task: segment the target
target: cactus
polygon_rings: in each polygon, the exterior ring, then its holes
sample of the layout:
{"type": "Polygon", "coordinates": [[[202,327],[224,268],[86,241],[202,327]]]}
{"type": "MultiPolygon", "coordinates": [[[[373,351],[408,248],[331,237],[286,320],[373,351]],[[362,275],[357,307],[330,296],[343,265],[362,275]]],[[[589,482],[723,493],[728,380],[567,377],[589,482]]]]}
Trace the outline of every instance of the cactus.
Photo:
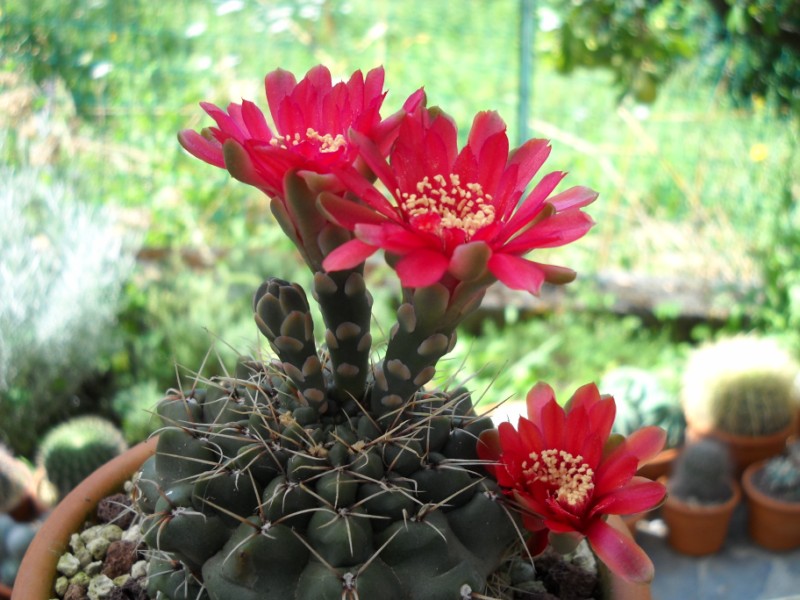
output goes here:
{"type": "Polygon", "coordinates": [[[773,340],[751,336],[739,336],[719,341],[699,349],[690,357],[684,375],[682,401],[687,421],[700,431],[716,430],[731,434],[745,436],[762,436],[776,433],[790,426],[797,412],[795,380],[798,374],[798,364],[773,340]]]}
{"type": "MultiPolygon", "coordinates": [[[[272,214],[313,274],[312,295],[322,316],[324,347],[318,347],[308,296],[300,284],[270,278],[254,293],[254,321],[273,351],[269,360],[240,359],[233,373],[180,384],[156,406],[163,423],[155,455],[143,465],[136,484],[144,542],[158,559],[150,564],[149,593],[168,599],[311,600],[372,598],[441,600],[484,597],[512,555],[527,559],[525,524],[537,535],[536,519],[523,519],[511,489],[500,488],[478,456],[478,436],[494,427],[490,418],[475,414],[466,389],[433,386],[437,362],[456,345],[456,326],[478,307],[489,286],[499,279],[512,288],[537,293],[544,282],[567,283],[575,277],[574,271],[521,258],[532,249],[560,245],[581,237],[592,225],[581,209],[596,198],[594,191],[578,186],[546,200],[561,175],[550,174],[521,198],[550,149],[543,140],[535,140],[509,156],[505,126],[495,113],[477,114],[467,147],[458,152],[455,125],[438,109],[427,109],[422,89],[411,95],[396,114],[381,121],[383,70],[376,69],[331,87],[329,70],[315,66],[300,83],[280,68],[266,76],[266,87],[276,133],[253,103],[230,104],[231,114],[204,104],[218,125],[203,132],[181,131],[180,143],[192,154],[269,194],[272,214]],[[381,247],[403,290],[389,338],[378,357],[370,330],[372,299],[364,280],[365,260],[381,247]],[[387,198],[373,185],[376,176],[397,197],[387,198]]],[[[645,580],[650,570],[644,564],[628,574],[645,580]]],[[[505,588],[499,595],[512,599],[514,591],[505,588]]],[[[528,575],[511,578],[522,586],[528,575]]]]}
{"type": "Polygon", "coordinates": [[[774,498],[789,502],[800,502],[800,442],[795,442],[788,447],[786,454],[770,458],[762,469],[756,483],[761,490],[774,498]]]}
{"type": "Polygon", "coordinates": [[[682,409],[676,397],[670,395],[655,375],[647,370],[634,367],[619,367],[606,372],[601,381],[599,387],[602,392],[614,397],[617,410],[613,431],[625,436],[644,426],[656,425],[662,427],[667,433],[666,446],[672,448],[679,447],[684,441],[685,423],[682,409]]]}
{"type": "Polygon", "coordinates": [[[32,472],[25,464],[15,457],[11,453],[5,446],[0,445],[0,513],[5,513],[10,511],[18,505],[32,485],[32,472]]]}
{"type": "Polygon", "coordinates": [[[732,480],[733,465],[729,450],[725,444],[714,439],[708,438],[685,447],[673,467],[669,488],[670,492],[684,501],[705,504],[714,504],[723,503],[733,495],[732,480]]]}
{"type": "Polygon", "coordinates": [[[353,597],[412,598],[453,598],[470,590],[481,593],[517,538],[518,521],[502,503],[498,485],[484,477],[476,456],[476,438],[493,423],[474,414],[469,394],[460,388],[447,393],[418,391],[402,412],[395,412],[389,421],[354,399],[339,399],[327,390],[335,389],[332,365],[315,349],[305,296],[299,285],[272,279],[256,294],[257,321],[279,356],[271,365],[243,359],[232,376],[212,379],[208,386],[184,392],[173,390],[156,408],[165,424],[155,456],[144,465],[138,484],[140,509],[147,515],[143,525],[145,543],[167,556],[150,575],[150,592],[177,599],[188,582],[202,582],[209,598],[309,599],[353,597]]]}
{"type": "Polygon", "coordinates": [[[55,427],[46,434],[39,447],[37,461],[43,468],[49,481],[55,486],[58,495],[63,497],[81,481],[99,467],[121,453],[127,447],[122,433],[110,422],[102,418],[91,416],[84,416],[74,418],[55,427]]]}

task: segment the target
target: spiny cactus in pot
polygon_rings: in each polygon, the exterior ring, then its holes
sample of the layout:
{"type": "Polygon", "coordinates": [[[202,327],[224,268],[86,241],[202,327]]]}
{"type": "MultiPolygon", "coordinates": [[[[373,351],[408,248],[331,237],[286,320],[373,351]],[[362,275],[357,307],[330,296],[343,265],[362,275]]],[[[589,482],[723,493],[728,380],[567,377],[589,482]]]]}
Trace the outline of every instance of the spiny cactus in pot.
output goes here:
{"type": "Polygon", "coordinates": [[[704,436],[712,436],[725,442],[731,449],[737,471],[742,472],[748,465],[781,453],[788,437],[793,431],[798,412],[796,380],[798,376],[798,365],[791,355],[774,340],[751,334],[721,339],[697,349],[690,357],[685,368],[682,385],[682,403],[687,423],[687,436],[694,439],[704,436]]]}
{"type": "Polygon", "coordinates": [[[765,436],[784,430],[792,424],[797,412],[797,405],[795,381],[798,375],[798,365],[791,355],[774,340],[753,335],[742,335],[730,338],[724,338],[695,350],[688,360],[683,379],[682,401],[687,420],[691,426],[700,431],[716,430],[742,436],[765,436]]]}
{"type": "Polygon", "coordinates": [[[761,546],[773,551],[788,551],[800,547],[800,442],[795,441],[788,445],[784,453],[761,462],[750,465],[743,473],[742,482],[747,501],[748,513],[748,531],[752,539],[761,546]]]}
{"type": "Polygon", "coordinates": [[[800,503],[800,442],[796,441],[788,445],[785,453],[770,459],[764,464],[756,481],[756,485],[764,492],[774,498],[787,502],[800,503]]]}
{"type": "Polygon", "coordinates": [[[724,444],[713,439],[706,439],[686,446],[675,464],[670,480],[669,492],[686,502],[701,504],[720,504],[731,498],[733,494],[733,479],[732,464],[729,450],[724,444]]]}
{"type": "Polygon", "coordinates": [[[732,514],[741,497],[741,490],[733,475],[733,465],[730,449],[723,443],[711,437],[685,446],[674,464],[667,486],[669,494],[662,508],[663,517],[668,527],[668,542],[678,551],[691,555],[706,555],[718,551],[724,543],[732,514]]]}
{"type": "Polygon", "coordinates": [[[255,323],[270,345],[271,359],[242,358],[230,374],[171,390],[156,408],[164,423],[155,455],[142,466],[137,485],[145,542],[153,550],[148,591],[161,598],[260,599],[392,598],[426,600],[513,596],[513,590],[536,587],[530,557],[556,538],[586,538],[602,562],[632,582],[652,578],[652,564],[633,540],[605,524],[606,515],[647,510],[663,498],[663,486],[634,477],[636,467],[663,446],[664,431],[647,427],[625,439],[610,435],[615,405],[591,384],[577,391],[565,410],[548,387],[540,383],[528,396],[529,417],[496,430],[490,418],[476,413],[467,389],[434,387],[436,363],[454,346],[458,324],[477,307],[492,282],[537,294],[543,282],[567,283],[575,272],[522,258],[532,249],[559,246],[583,237],[593,223],[581,209],[597,197],[593,191],[579,186],[551,195],[564,173],[551,173],[527,190],[551,150],[546,140],[530,140],[510,154],[504,123],[495,112],[478,113],[464,148],[458,151],[456,125],[444,111],[428,107],[422,90],[411,95],[398,112],[382,120],[383,69],[356,73],[346,82],[332,84],[329,70],[319,65],[299,81],[281,69],[266,75],[266,91],[274,125],[250,101],[226,107],[202,105],[218,126],[178,136],[188,152],[268,194],[273,214],[311,269],[311,293],[325,325],[318,346],[309,296],[301,284],[270,277],[254,294],[255,323]],[[365,260],[381,248],[401,283],[401,298],[386,346],[378,353],[370,333],[372,301],[365,276],[365,260]]]}

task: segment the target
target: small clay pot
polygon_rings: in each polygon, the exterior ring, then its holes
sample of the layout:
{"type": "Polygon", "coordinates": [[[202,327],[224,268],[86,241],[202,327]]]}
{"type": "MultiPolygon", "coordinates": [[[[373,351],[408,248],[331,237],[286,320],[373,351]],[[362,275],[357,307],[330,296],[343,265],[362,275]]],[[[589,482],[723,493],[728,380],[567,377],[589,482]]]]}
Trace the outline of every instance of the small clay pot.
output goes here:
{"type": "Polygon", "coordinates": [[[663,518],[668,527],[668,542],[676,551],[693,556],[704,556],[719,551],[725,542],[733,512],[741,499],[741,488],[737,482],[732,481],[733,493],[730,499],[723,503],[710,505],[686,502],[669,493],[661,509],[663,518]]]}
{"type": "Polygon", "coordinates": [[[759,488],[757,483],[760,472],[767,461],[762,461],[751,465],[746,469],[742,477],[742,485],[745,494],[748,511],[748,532],[753,541],[765,548],[772,551],[787,551],[800,547],[800,502],[787,502],[770,496],[759,488]]]}

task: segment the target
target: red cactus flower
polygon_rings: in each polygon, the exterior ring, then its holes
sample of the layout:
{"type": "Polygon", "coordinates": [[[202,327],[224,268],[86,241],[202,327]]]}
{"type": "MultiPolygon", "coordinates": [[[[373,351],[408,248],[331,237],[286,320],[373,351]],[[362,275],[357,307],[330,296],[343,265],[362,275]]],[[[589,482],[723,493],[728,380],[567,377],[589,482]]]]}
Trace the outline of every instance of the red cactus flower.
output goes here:
{"type": "MultiPolygon", "coordinates": [[[[358,149],[346,138],[350,129],[371,140],[380,151],[387,152],[395,134],[401,113],[382,121],[379,112],[385,96],[383,90],[384,68],[376,68],[363,75],[361,71],[355,71],[348,81],[332,84],[330,71],[320,64],[311,69],[298,84],[293,73],[280,69],[267,74],[265,81],[266,94],[275,129],[271,128],[262,112],[253,102],[231,103],[226,111],[210,103],[201,103],[202,108],[215,120],[217,126],[204,129],[201,133],[186,129],[179,134],[179,141],[189,153],[212,165],[227,169],[237,178],[261,189],[273,198],[284,198],[284,176],[291,170],[328,174],[334,169],[352,165],[358,156],[358,149]]],[[[412,109],[423,97],[419,90],[408,99],[407,106],[412,109]]],[[[336,180],[331,178],[331,184],[336,186],[336,180]]]]}
{"type": "Polygon", "coordinates": [[[491,462],[487,467],[500,485],[530,517],[525,524],[537,537],[547,532],[585,536],[595,553],[611,570],[632,581],[647,582],[653,577],[653,563],[631,537],[622,534],[605,522],[605,516],[612,514],[633,514],[652,509],[664,498],[665,488],[660,484],[635,475],[638,466],[653,456],[664,446],[665,432],[657,427],[644,427],[610,449],[608,442],[616,410],[613,397],[601,397],[595,385],[591,384],[578,388],[564,410],[556,401],[553,391],[547,384],[539,383],[527,394],[528,418],[520,417],[517,430],[509,423],[501,423],[498,429],[484,432],[478,445],[480,457],[491,462]]]}
{"type": "Polygon", "coordinates": [[[327,194],[319,199],[329,218],[354,232],[355,238],[332,252],[323,263],[327,270],[351,268],[380,248],[399,258],[395,267],[404,287],[421,287],[441,281],[447,274],[455,281],[475,280],[489,273],[511,288],[538,292],[543,281],[569,282],[575,273],[567,269],[541,264],[522,258],[531,249],[561,246],[582,237],[594,223],[579,209],[595,200],[597,194],[586,187],[573,187],[550,198],[550,194],[565,175],[559,171],[546,175],[520,203],[529,184],[551,151],[547,140],[532,139],[510,154],[505,122],[494,112],[481,112],[475,117],[466,146],[459,152],[457,146],[457,129],[451,118],[441,111],[423,108],[404,116],[388,164],[378,146],[359,131],[352,130],[350,136],[366,163],[390,192],[391,201],[354,170],[338,172],[344,183],[366,206],[327,194]]]}

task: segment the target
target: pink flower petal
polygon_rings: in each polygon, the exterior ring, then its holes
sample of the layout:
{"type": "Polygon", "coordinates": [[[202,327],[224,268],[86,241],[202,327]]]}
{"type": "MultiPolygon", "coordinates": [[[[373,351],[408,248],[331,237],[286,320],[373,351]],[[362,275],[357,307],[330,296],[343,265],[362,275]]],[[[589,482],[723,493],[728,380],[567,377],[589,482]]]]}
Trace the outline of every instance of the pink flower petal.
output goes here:
{"type": "Polygon", "coordinates": [[[225,167],[221,144],[215,140],[211,141],[193,130],[183,130],[178,134],[178,138],[181,145],[185,150],[197,158],[219,168],[225,167]]]}
{"type": "Polygon", "coordinates": [[[583,186],[575,186],[551,197],[548,202],[554,206],[558,212],[581,208],[593,202],[598,197],[598,193],[591,189],[583,186]]]}
{"type": "Polygon", "coordinates": [[[532,220],[541,210],[547,198],[566,174],[562,172],[553,172],[544,176],[525,199],[512,217],[506,224],[505,233],[503,241],[505,241],[532,220]]]}
{"type": "Polygon", "coordinates": [[[601,498],[593,507],[589,516],[605,514],[618,514],[627,515],[647,511],[657,506],[664,498],[666,490],[662,484],[653,481],[646,480],[633,483],[613,491],[601,498]]]}
{"type": "Polygon", "coordinates": [[[281,111],[281,107],[285,99],[291,95],[292,90],[296,87],[297,83],[295,77],[291,72],[281,69],[276,69],[265,76],[265,90],[270,111],[274,118],[280,132],[283,133],[287,130],[282,129],[283,125],[279,123],[277,117],[281,111]]]}
{"type": "Polygon", "coordinates": [[[555,400],[555,393],[550,385],[544,382],[537,382],[529,392],[526,397],[526,406],[528,418],[535,423],[542,423],[542,411],[547,404],[555,400]]]}
{"type": "Polygon", "coordinates": [[[370,208],[339,196],[328,192],[324,192],[319,196],[317,201],[322,211],[333,221],[340,226],[350,230],[352,230],[360,223],[382,224],[387,220],[370,208]]]}
{"type": "Polygon", "coordinates": [[[527,291],[537,296],[544,281],[544,272],[534,263],[525,259],[507,254],[495,253],[488,262],[488,267],[492,274],[500,281],[510,288],[527,291]]]}
{"type": "Polygon", "coordinates": [[[439,281],[446,271],[449,261],[443,254],[434,251],[421,249],[413,251],[400,259],[395,267],[403,287],[414,288],[429,286],[439,281]]]}
{"type": "Polygon", "coordinates": [[[634,475],[638,466],[638,461],[635,456],[625,453],[615,454],[605,460],[600,464],[595,473],[595,488],[594,492],[596,496],[604,496],[612,490],[624,485],[629,482],[634,475]]]}
{"type": "Polygon", "coordinates": [[[653,580],[654,572],[653,564],[642,548],[637,545],[633,538],[615,529],[601,520],[596,520],[585,532],[592,548],[600,560],[613,572],[629,581],[637,583],[648,583],[653,580]]]}
{"type": "Polygon", "coordinates": [[[353,239],[343,244],[335,249],[324,258],[322,265],[326,271],[336,271],[354,268],[363,262],[377,250],[376,247],[364,243],[357,239],[353,239]]]}
{"type": "Polygon", "coordinates": [[[633,432],[625,441],[625,449],[638,458],[640,465],[657,455],[663,448],[666,441],[666,433],[662,428],[655,426],[647,426],[633,432]]]}
{"type": "Polygon", "coordinates": [[[505,252],[521,254],[535,248],[550,248],[565,245],[580,238],[588,232],[594,224],[592,218],[580,211],[558,213],[547,218],[511,240],[504,248],[505,252]]]}
{"type": "Polygon", "coordinates": [[[252,102],[245,100],[242,103],[242,118],[247,128],[250,137],[259,139],[267,142],[272,139],[273,135],[271,130],[268,125],[265,117],[261,110],[252,102]]]}

